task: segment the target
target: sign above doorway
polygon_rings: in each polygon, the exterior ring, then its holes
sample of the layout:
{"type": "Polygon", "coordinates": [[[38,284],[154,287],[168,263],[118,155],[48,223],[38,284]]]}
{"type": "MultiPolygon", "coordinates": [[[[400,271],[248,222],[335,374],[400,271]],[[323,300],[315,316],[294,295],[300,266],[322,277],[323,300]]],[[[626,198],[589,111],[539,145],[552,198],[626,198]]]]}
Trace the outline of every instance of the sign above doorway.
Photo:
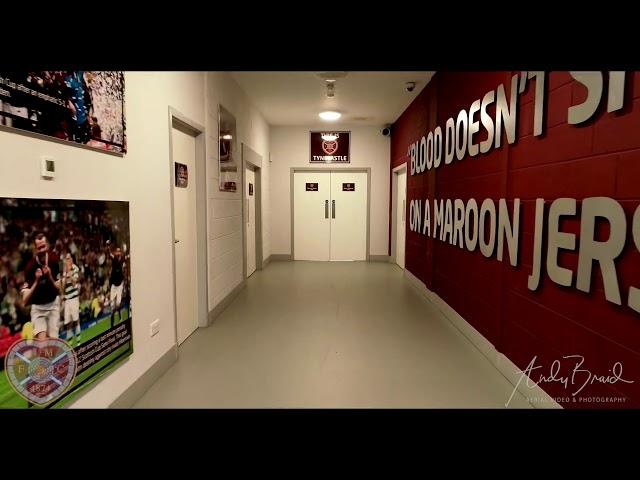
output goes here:
{"type": "Polygon", "coordinates": [[[310,163],[350,163],[350,131],[310,131],[310,163]]]}

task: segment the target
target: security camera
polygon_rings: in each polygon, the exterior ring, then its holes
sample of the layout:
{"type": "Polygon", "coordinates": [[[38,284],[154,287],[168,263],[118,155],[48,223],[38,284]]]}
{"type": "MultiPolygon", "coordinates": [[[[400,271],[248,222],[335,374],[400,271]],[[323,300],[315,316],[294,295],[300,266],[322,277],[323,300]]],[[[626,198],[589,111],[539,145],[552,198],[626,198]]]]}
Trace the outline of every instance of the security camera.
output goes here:
{"type": "Polygon", "coordinates": [[[406,82],[405,84],[405,88],[407,92],[411,92],[415,89],[416,85],[416,83],[414,82],[406,82]]]}
{"type": "Polygon", "coordinates": [[[391,134],[391,125],[386,125],[382,127],[381,132],[382,135],[385,136],[389,137],[391,134]]]}

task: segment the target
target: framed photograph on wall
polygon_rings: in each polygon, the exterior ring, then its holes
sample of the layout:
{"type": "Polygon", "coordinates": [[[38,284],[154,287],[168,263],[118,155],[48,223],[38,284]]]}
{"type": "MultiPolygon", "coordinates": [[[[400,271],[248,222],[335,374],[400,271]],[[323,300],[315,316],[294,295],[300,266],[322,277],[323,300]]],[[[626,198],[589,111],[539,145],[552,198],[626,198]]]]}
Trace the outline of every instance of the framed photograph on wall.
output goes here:
{"type": "Polygon", "coordinates": [[[124,71],[49,71],[27,72],[0,72],[0,125],[85,145],[100,150],[122,153],[126,153],[126,131],[124,101],[124,71]]]}
{"type": "Polygon", "coordinates": [[[0,408],[60,408],[76,397],[80,390],[94,382],[133,353],[131,288],[129,202],[8,198],[0,198],[0,370],[0,408]]]}
{"type": "Polygon", "coordinates": [[[234,116],[226,109],[221,105],[219,105],[218,119],[219,133],[218,139],[219,143],[219,190],[233,192],[237,191],[239,179],[239,166],[240,156],[237,149],[236,120],[234,116]]]}

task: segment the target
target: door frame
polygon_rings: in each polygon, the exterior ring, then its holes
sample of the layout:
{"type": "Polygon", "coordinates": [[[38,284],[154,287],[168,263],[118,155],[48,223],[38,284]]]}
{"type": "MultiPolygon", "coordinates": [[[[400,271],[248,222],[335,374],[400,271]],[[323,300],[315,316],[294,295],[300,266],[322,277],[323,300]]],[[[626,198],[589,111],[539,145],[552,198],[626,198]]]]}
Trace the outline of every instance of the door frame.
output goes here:
{"type": "Polygon", "coordinates": [[[196,185],[196,237],[197,247],[196,255],[197,307],[198,327],[206,327],[208,310],[207,245],[207,222],[206,165],[206,141],[205,128],[189,118],[173,107],[169,106],[168,111],[169,146],[169,178],[171,230],[172,235],[171,244],[173,292],[173,319],[176,350],[178,352],[178,329],[176,275],[174,191],[175,185],[175,174],[173,152],[173,127],[194,137],[196,146],[196,169],[192,178],[196,185]]]}
{"type": "MultiPolygon", "coordinates": [[[[390,261],[400,268],[396,261],[397,224],[398,220],[396,212],[397,210],[398,173],[407,173],[407,164],[406,162],[392,169],[392,182],[391,205],[391,233],[390,256],[390,261]]],[[[406,244],[405,246],[405,269],[406,267],[406,244]]],[[[408,175],[407,177],[407,185],[408,183],[408,175]]]]}
{"type": "Polygon", "coordinates": [[[246,209],[248,199],[246,189],[246,170],[249,165],[253,168],[255,175],[254,195],[255,199],[255,232],[256,237],[255,241],[256,249],[256,271],[262,270],[264,265],[263,254],[262,213],[262,164],[263,160],[262,156],[245,143],[241,143],[242,159],[242,222],[243,280],[247,280],[247,252],[246,223],[248,219],[248,213],[246,209]]]}
{"type": "Polygon", "coordinates": [[[371,167],[354,167],[332,168],[306,167],[290,167],[290,209],[291,223],[290,227],[291,231],[291,261],[295,260],[294,229],[294,211],[295,207],[294,194],[294,177],[296,172],[354,172],[367,174],[367,193],[366,216],[366,262],[370,261],[370,221],[371,187],[371,167]]]}

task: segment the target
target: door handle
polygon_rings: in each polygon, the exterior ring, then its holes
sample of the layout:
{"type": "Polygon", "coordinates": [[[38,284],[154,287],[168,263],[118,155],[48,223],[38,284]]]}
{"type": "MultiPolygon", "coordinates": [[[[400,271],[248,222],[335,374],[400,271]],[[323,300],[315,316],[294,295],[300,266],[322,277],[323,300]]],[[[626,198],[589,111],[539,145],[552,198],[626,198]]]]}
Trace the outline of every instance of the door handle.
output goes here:
{"type": "Polygon", "coordinates": [[[335,218],[335,200],[332,200],[332,218],[336,219],[335,218]]]}
{"type": "Polygon", "coordinates": [[[330,218],[328,216],[328,202],[330,201],[326,200],[325,201],[325,219],[326,219],[330,218]]]}

